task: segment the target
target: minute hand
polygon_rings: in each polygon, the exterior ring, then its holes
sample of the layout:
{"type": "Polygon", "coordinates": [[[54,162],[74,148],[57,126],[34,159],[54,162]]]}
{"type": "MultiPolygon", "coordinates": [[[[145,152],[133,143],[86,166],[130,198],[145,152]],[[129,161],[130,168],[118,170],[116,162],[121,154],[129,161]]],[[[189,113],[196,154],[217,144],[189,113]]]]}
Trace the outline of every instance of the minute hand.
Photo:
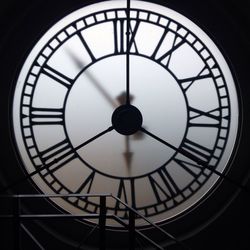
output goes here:
{"type": "Polygon", "coordinates": [[[142,126],[140,130],[151,137],[165,145],[186,157],[192,160],[198,164],[199,165],[207,169],[231,183],[238,187],[239,188],[247,192],[249,192],[249,190],[247,188],[236,181],[230,178],[226,175],[218,171],[212,167],[208,165],[205,161],[203,161],[182,148],[178,148],[174,146],[166,141],[153,134],[145,129],[142,126]]]}

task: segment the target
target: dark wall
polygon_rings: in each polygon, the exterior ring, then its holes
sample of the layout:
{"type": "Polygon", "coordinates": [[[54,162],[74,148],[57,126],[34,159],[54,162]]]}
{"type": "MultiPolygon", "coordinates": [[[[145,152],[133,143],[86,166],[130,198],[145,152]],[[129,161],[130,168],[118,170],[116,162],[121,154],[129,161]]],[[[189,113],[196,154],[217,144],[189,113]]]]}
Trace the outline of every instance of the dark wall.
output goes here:
{"type": "MultiPolygon", "coordinates": [[[[0,185],[5,185],[16,179],[23,174],[19,167],[19,162],[16,160],[15,151],[11,142],[10,121],[9,113],[12,90],[12,83],[18,68],[27,53],[29,48],[47,29],[51,25],[59,19],[65,14],[88,2],[83,0],[3,0],[0,3],[0,99],[1,117],[0,124],[1,156],[2,162],[0,165],[2,174],[0,174],[0,185]],[[15,171],[10,171],[10,166],[14,167],[15,171]]],[[[212,36],[232,64],[233,70],[241,86],[243,99],[244,112],[243,135],[240,149],[242,152],[242,157],[237,160],[239,164],[249,165],[248,160],[249,145],[248,141],[249,137],[248,126],[250,113],[247,107],[250,107],[248,94],[249,90],[250,26],[250,0],[211,0],[207,1],[197,0],[169,0],[164,1],[156,0],[155,2],[160,2],[182,13],[202,27],[212,36]]],[[[225,210],[221,215],[203,230],[185,241],[194,250],[219,249],[236,250],[245,250],[250,249],[250,234],[249,230],[250,220],[250,194],[242,191],[237,197],[225,210]]],[[[6,233],[0,240],[3,244],[7,244],[1,249],[9,250],[12,243],[11,241],[13,237],[10,224],[0,223],[1,226],[6,227],[6,233]]],[[[43,241],[47,241],[49,250],[57,244],[58,248],[63,249],[64,243],[61,243],[50,235],[39,229],[36,234],[44,237],[43,241]]],[[[36,193],[36,190],[28,184],[14,189],[14,192],[26,192],[36,193]]],[[[169,250],[179,250],[180,246],[170,246],[169,250]]],[[[68,224],[63,222],[59,225],[67,230],[68,224]]],[[[0,205],[10,207],[10,205],[2,201],[0,205]]],[[[47,210],[47,203],[40,203],[47,210]]],[[[36,231],[35,225],[31,225],[32,230],[36,231]]],[[[31,244],[26,250],[33,249],[31,244]]],[[[64,249],[74,249],[68,246],[64,249]]],[[[247,185],[250,190],[249,181],[247,185]]]]}

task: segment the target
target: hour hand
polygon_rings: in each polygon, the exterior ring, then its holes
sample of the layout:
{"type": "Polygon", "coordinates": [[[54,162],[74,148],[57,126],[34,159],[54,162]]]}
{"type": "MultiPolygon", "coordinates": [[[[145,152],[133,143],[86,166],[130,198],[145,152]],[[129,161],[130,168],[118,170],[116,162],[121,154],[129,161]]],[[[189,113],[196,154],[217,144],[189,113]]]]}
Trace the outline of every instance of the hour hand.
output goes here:
{"type": "Polygon", "coordinates": [[[123,154],[125,161],[126,165],[130,170],[131,166],[133,156],[133,152],[131,151],[130,144],[130,136],[125,136],[125,152],[123,154]]]}
{"type": "MultiPolygon", "coordinates": [[[[126,95],[128,94],[124,91],[116,98],[120,106],[121,105],[125,105],[126,103],[127,96],[126,95]]],[[[133,102],[134,98],[134,96],[130,94],[130,97],[129,95],[130,102],[133,102]]]]}

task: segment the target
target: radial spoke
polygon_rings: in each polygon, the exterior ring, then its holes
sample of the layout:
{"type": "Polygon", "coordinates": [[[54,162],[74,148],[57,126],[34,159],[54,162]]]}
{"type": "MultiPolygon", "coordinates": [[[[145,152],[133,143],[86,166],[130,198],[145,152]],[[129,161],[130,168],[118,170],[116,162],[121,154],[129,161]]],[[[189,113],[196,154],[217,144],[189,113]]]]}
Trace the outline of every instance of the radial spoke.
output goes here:
{"type": "Polygon", "coordinates": [[[126,104],[130,104],[130,50],[130,45],[129,47],[130,41],[130,0],[127,0],[127,21],[126,38],[126,104]]]}
{"type": "MultiPolygon", "coordinates": [[[[56,158],[52,161],[47,164],[44,164],[39,167],[39,168],[25,176],[17,180],[11,184],[5,187],[0,190],[0,193],[2,193],[8,190],[25,181],[30,179],[35,175],[39,173],[43,170],[47,169],[53,165],[54,164],[60,161],[61,159],[66,157],[73,153],[72,152],[71,150],[56,158]]],[[[107,129],[99,133],[93,137],[73,148],[73,152],[75,152],[81,148],[96,140],[97,139],[102,136],[109,132],[110,132],[114,129],[113,126],[112,126],[107,129]]]]}
{"type": "Polygon", "coordinates": [[[211,166],[210,166],[204,161],[203,161],[187,151],[181,148],[176,147],[152,133],[145,129],[146,128],[141,128],[141,131],[158,141],[170,148],[181,154],[186,157],[195,162],[199,165],[209,170],[217,175],[222,178],[226,180],[242,190],[243,190],[249,193],[249,191],[246,186],[244,186],[236,181],[230,178],[226,175],[225,174],[218,171],[211,166]]]}

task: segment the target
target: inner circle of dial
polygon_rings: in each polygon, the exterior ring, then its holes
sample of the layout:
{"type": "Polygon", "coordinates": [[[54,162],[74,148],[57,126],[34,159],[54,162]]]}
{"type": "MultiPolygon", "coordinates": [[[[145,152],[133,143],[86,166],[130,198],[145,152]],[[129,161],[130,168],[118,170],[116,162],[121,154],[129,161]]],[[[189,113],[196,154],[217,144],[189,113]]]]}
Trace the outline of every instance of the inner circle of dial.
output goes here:
{"type": "MultiPolygon", "coordinates": [[[[71,90],[68,96],[66,104],[65,120],[68,137],[74,147],[101,131],[104,128],[111,126],[111,118],[115,110],[119,107],[125,104],[125,94],[124,89],[126,85],[125,78],[125,56],[114,56],[102,60],[92,65],[79,76],[71,90]]],[[[146,58],[138,56],[131,56],[131,104],[139,110],[143,118],[143,126],[169,141],[178,148],[181,143],[186,130],[187,116],[186,101],[182,92],[177,82],[168,71],[156,63],[146,58]]],[[[88,166],[105,175],[114,177],[127,178],[142,176],[154,171],[168,162],[176,152],[172,149],[167,147],[139,131],[128,136],[123,135],[114,130],[89,144],[83,148],[77,151],[79,156],[88,166]]]]}

